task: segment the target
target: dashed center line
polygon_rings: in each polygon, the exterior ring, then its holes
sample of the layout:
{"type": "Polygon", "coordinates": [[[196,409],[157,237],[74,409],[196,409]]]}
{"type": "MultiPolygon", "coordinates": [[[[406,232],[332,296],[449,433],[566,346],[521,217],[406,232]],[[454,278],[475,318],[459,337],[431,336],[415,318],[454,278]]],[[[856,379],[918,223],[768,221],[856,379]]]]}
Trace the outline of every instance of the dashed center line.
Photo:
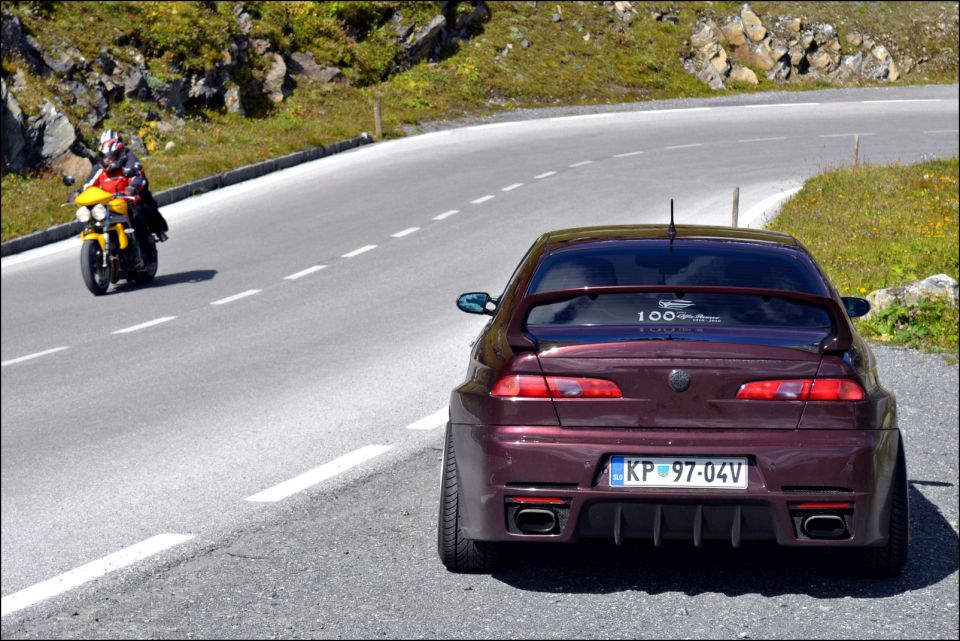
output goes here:
{"type": "Polygon", "coordinates": [[[817,136],[823,138],[846,137],[858,136],[862,137],[876,135],[873,133],[839,133],[837,134],[827,134],[817,136]]]}
{"type": "Polygon", "coordinates": [[[166,316],[157,319],[112,332],[114,334],[122,334],[136,331],[160,324],[178,318],[175,316],[166,316]]]}
{"type": "Polygon", "coordinates": [[[162,551],[192,539],[193,535],[170,533],[165,533],[150,538],[89,563],[4,597],[0,601],[0,610],[4,617],[12,613],[68,591],[88,582],[135,563],[162,551]]]}
{"type": "Polygon", "coordinates": [[[0,365],[1,366],[7,366],[58,352],[68,349],[70,348],[66,346],[63,346],[54,348],[28,355],[4,361],[0,365]]]}
{"type": "Polygon", "coordinates": [[[245,501],[258,502],[277,502],[335,476],[366,461],[376,457],[392,449],[392,445],[369,445],[361,448],[279,484],[246,498],[245,501]]]}
{"type": "Polygon", "coordinates": [[[433,220],[439,220],[437,221],[443,220],[460,212],[458,210],[449,210],[437,216],[433,217],[433,220]]]}
{"type": "Polygon", "coordinates": [[[536,179],[540,179],[548,177],[556,174],[558,172],[554,171],[547,171],[549,172],[542,173],[533,177],[536,179]]]}
{"type": "Polygon", "coordinates": [[[590,160],[586,160],[584,161],[583,161],[572,164],[569,165],[570,168],[574,168],[590,164],[594,161],[590,160]]]}
{"type": "Polygon", "coordinates": [[[501,189],[501,191],[506,192],[508,192],[518,188],[524,185],[524,183],[515,183],[501,189]]]}
{"type": "Polygon", "coordinates": [[[407,425],[405,429],[412,430],[429,430],[446,424],[449,416],[449,410],[447,405],[436,412],[407,425]]]}
{"type": "Polygon", "coordinates": [[[316,265],[303,270],[289,275],[283,278],[290,280],[295,280],[326,268],[326,265],[316,265]]]}
{"type": "Polygon", "coordinates": [[[401,238],[408,235],[416,232],[422,228],[419,227],[411,227],[391,235],[395,238],[401,238]]]}
{"type": "Polygon", "coordinates": [[[743,107],[748,108],[772,108],[797,107],[816,106],[821,103],[815,102],[807,102],[805,103],[780,103],[768,104],[746,105],[743,107]]]}
{"type": "Polygon", "coordinates": [[[342,258],[351,258],[375,249],[378,245],[367,245],[357,249],[350,252],[346,254],[342,255],[342,258]]]}
{"type": "Polygon", "coordinates": [[[633,156],[642,154],[645,152],[641,151],[631,151],[633,152],[628,152],[617,154],[616,153],[613,157],[617,158],[621,158],[633,156]]]}
{"type": "Polygon", "coordinates": [[[864,104],[896,103],[930,102],[939,102],[943,100],[938,98],[934,98],[932,99],[898,99],[876,100],[868,100],[860,101],[864,104]]]}
{"type": "Polygon", "coordinates": [[[769,137],[765,138],[761,138],[743,139],[738,140],[739,143],[767,142],[768,141],[779,141],[786,140],[786,137],[769,137]]]}
{"type": "Polygon", "coordinates": [[[926,130],[922,133],[927,134],[953,133],[959,133],[960,130],[956,129],[942,129],[938,130],[926,130]]]}
{"type": "Polygon", "coordinates": [[[693,143],[691,144],[677,145],[665,147],[664,149],[667,150],[680,149],[698,147],[703,146],[703,143],[693,143]]]}
{"type": "Polygon", "coordinates": [[[209,304],[214,305],[221,305],[225,304],[247,297],[254,295],[262,291],[263,290],[257,289],[251,289],[225,298],[214,301],[209,304]]]}
{"type": "Polygon", "coordinates": [[[495,196],[493,195],[486,195],[484,196],[476,199],[472,201],[470,201],[472,205],[473,204],[480,204],[495,198],[495,196]]]}

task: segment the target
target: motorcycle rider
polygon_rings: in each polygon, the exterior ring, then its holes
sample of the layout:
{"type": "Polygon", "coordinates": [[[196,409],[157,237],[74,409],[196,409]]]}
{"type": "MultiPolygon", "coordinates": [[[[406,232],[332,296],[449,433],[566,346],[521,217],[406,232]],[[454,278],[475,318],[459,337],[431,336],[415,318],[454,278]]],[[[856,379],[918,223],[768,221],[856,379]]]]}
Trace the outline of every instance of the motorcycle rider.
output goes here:
{"type": "Polygon", "coordinates": [[[83,186],[83,190],[95,186],[126,200],[130,210],[130,219],[138,241],[137,245],[142,250],[137,257],[137,267],[141,268],[145,262],[152,262],[156,253],[155,243],[147,225],[147,214],[142,195],[147,183],[139,164],[126,166],[128,156],[122,142],[115,138],[110,138],[100,145],[100,163],[94,171],[91,179],[83,186]]]}
{"type": "Polygon", "coordinates": [[[107,129],[101,135],[99,140],[100,148],[100,162],[93,167],[91,173],[83,187],[85,189],[93,184],[99,173],[111,164],[116,165],[119,160],[119,167],[130,174],[137,174],[140,179],[137,183],[137,192],[140,198],[140,212],[145,216],[150,229],[154,232],[157,240],[161,242],[165,241],[168,237],[166,233],[169,229],[149,188],[149,184],[144,169],[133,151],[126,148],[118,131],[107,129]],[[120,158],[108,162],[104,160],[103,149],[112,141],[119,143],[119,148],[114,148],[114,153],[119,152],[120,158]]]}

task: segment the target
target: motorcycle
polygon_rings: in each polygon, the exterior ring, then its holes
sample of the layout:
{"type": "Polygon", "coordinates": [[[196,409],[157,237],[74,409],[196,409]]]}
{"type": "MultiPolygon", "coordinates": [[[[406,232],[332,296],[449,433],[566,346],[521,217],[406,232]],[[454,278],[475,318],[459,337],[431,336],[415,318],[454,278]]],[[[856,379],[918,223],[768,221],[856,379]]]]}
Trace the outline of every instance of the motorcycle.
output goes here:
{"type": "MultiPolygon", "coordinates": [[[[121,279],[143,284],[151,282],[156,275],[158,264],[157,243],[149,242],[147,247],[142,247],[136,236],[130,217],[130,208],[127,200],[117,194],[92,186],[73,196],[71,202],[77,205],[76,218],[85,225],[81,233],[81,272],[85,286],[94,296],[105,295],[111,283],[115,284],[121,279]]],[[[63,182],[67,187],[76,183],[74,176],[64,176],[63,182]]]]}

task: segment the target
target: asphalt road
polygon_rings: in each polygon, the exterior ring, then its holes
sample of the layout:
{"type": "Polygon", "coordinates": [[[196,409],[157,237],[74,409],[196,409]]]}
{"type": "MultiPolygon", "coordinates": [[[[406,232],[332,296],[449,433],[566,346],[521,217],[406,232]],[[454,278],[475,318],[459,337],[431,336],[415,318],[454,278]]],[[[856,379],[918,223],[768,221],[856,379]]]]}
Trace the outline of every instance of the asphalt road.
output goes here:
{"type": "Polygon", "coordinates": [[[128,568],[2,617],[2,637],[35,636],[317,636],[532,637],[793,636],[957,637],[957,367],[934,357],[880,349],[883,381],[898,394],[911,465],[914,530],[913,563],[898,582],[856,583],[781,550],[612,550],[602,546],[521,554],[509,568],[492,576],[458,577],[444,572],[434,554],[440,420],[405,428],[442,410],[465,369],[469,343],[484,321],[457,312],[452,302],[461,291],[499,291],[530,242],[549,228],[604,224],[665,222],[674,197],[678,223],[728,224],[731,188],[741,187],[741,217],[757,219],[757,205],[800,185],[805,177],[849,160],[852,134],[861,134],[861,157],[868,163],[957,155],[958,89],[954,86],[789,94],[777,103],[761,96],[666,105],[669,110],[599,114],[465,127],[367,147],[170,206],[171,240],[160,248],[160,274],[152,287],[124,287],[95,300],[80,283],[76,240],[2,261],[2,595],[7,597],[166,532],[193,537],[128,568]],[[249,502],[262,491],[370,445],[369,459],[276,502],[249,502]],[[168,320],[135,331],[112,333],[160,319],[168,320]]]}

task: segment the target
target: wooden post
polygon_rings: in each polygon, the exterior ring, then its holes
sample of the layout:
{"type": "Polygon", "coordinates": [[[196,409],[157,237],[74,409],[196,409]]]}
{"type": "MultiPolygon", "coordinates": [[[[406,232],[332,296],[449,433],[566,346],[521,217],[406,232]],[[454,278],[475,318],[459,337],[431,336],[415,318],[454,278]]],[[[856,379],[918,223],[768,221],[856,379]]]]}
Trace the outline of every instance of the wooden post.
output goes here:
{"type": "Polygon", "coordinates": [[[732,227],[738,227],[738,220],[739,198],[739,187],[735,187],[733,195],[732,222],[732,227]]]}
{"type": "Polygon", "coordinates": [[[852,151],[853,159],[853,167],[859,167],[859,141],[860,143],[859,135],[854,135],[853,142],[853,153],[852,151]]]}
{"type": "Polygon", "coordinates": [[[376,139],[382,139],[383,135],[381,105],[380,100],[378,99],[373,101],[374,115],[375,133],[376,139]]]}

